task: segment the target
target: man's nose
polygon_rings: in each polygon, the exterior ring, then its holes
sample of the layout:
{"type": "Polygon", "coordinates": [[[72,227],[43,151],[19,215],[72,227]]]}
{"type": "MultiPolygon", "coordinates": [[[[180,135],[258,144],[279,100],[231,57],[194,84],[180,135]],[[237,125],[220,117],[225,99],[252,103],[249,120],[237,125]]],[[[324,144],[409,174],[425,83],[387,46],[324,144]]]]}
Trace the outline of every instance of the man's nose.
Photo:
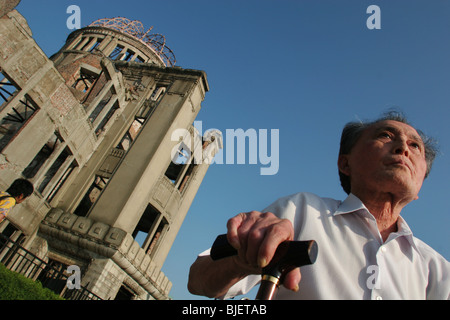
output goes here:
{"type": "Polygon", "coordinates": [[[406,156],[410,155],[409,154],[409,151],[407,143],[404,139],[400,139],[396,141],[394,147],[394,154],[402,154],[406,156]]]}

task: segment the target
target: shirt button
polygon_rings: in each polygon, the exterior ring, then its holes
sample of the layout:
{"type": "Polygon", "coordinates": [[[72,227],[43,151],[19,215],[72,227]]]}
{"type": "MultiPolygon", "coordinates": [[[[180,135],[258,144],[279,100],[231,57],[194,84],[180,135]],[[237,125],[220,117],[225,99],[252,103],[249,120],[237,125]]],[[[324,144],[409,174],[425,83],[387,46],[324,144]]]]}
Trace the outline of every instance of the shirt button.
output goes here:
{"type": "Polygon", "coordinates": [[[387,251],[385,250],[387,250],[385,246],[383,246],[382,245],[381,250],[383,253],[387,251]]]}
{"type": "Polygon", "coordinates": [[[376,299],[377,300],[382,300],[382,297],[381,296],[377,296],[376,299]]]}

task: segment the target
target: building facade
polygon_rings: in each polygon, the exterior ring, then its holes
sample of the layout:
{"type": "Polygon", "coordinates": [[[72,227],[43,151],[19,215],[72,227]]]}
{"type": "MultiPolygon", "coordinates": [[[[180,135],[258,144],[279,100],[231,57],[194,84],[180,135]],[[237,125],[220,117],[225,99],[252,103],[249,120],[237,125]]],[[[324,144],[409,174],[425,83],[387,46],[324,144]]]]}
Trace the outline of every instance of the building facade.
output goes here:
{"type": "Polygon", "coordinates": [[[172,284],[160,269],[164,262],[209,166],[210,160],[221,147],[220,134],[201,137],[193,125],[209,87],[204,71],[176,68],[174,53],[166,46],[164,37],[145,30],[140,22],[124,18],[102,19],[71,33],[61,51],[48,58],[35,42],[25,18],[15,9],[0,17],[0,189],[5,190],[17,178],[26,178],[34,184],[35,192],[25,202],[15,207],[0,231],[46,261],[63,269],[74,264],[81,268],[81,284],[103,299],[168,299],[172,284]]]}

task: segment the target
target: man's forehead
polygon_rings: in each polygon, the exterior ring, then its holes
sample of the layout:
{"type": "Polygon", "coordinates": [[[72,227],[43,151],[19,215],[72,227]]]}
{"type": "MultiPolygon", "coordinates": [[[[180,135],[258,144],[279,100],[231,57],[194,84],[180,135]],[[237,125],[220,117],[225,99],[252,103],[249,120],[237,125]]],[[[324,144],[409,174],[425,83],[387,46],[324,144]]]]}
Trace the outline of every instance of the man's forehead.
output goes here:
{"type": "Polygon", "coordinates": [[[405,134],[418,140],[422,141],[422,140],[416,129],[410,125],[399,121],[391,120],[383,120],[375,123],[371,125],[368,129],[371,129],[375,131],[384,130],[389,130],[394,131],[401,132],[405,134]]]}

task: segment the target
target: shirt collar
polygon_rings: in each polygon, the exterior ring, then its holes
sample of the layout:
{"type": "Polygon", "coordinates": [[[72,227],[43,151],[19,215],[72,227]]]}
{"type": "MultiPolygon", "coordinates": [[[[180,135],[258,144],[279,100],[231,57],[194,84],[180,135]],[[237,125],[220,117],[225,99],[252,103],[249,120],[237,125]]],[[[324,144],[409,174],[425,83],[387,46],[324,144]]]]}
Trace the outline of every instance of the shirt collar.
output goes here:
{"type": "MultiPolygon", "coordinates": [[[[346,199],[340,203],[337,209],[333,214],[334,216],[349,213],[360,211],[364,212],[371,218],[375,221],[375,219],[373,216],[358,197],[351,193],[350,193],[346,199]]],[[[400,215],[397,221],[397,228],[398,228],[397,232],[393,233],[388,239],[392,236],[393,237],[398,237],[402,236],[405,237],[413,248],[420,253],[418,249],[414,240],[413,234],[410,228],[406,222],[400,215]]]]}
{"type": "Polygon", "coordinates": [[[368,211],[367,209],[360,199],[353,194],[351,192],[346,199],[342,202],[340,204],[337,209],[333,214],[334,215],[338,215],[357,211],[362,210],[368,211]]]}
{"type": "Polygon", "coordinates": [[[397,232],[393,234],[397,234],[397,236],[401,236],[405,237],[413,248],[420,254],[420,252],[417,247],[416,244],[412,231],[402,216],[399,216],[399,217],[397,221],[397,232]]]}

